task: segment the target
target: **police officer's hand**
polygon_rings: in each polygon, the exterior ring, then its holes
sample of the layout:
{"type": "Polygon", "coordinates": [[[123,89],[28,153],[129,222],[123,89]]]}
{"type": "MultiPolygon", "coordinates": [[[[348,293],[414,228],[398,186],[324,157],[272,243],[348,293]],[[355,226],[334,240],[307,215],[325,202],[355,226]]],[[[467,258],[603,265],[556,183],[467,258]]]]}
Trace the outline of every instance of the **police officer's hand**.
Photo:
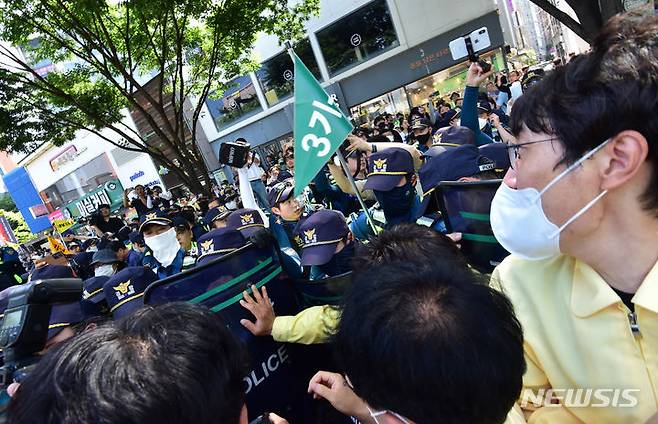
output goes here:
{"type": "Polygon", "coordinates": [[[240,300],[240,304],[254,315],[256,322],[252,322],[246,319],[242,319],[240,323],[253,334],[257,336],[266,336],[271,335],[275,315],[272,304],[268,296],[266,288],[262,286],[262,294],[256,286],[252,285],[253,298],[247,291],[243,291],[243,300],[240,300]]]}
{"type": "Polygon", "coordinates": [[[312,394],[315,399],[324,399],[330,402],[333,407],[340,412],[346,415],[357,417],[362,423],[372,422],[365,402],[355,394],[343,376],[339,374],[325,371],[319,371],[311,378],[308,388],[308,393],[312,394]]]}

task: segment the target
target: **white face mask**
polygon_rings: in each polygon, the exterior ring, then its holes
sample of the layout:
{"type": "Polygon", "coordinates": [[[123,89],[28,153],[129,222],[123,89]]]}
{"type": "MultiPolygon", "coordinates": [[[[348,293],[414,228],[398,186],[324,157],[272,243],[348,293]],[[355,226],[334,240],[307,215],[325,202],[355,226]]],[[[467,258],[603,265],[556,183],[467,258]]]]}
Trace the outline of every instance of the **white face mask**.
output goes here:
{"type": "Polygon", "coordinates": [[[87,252],[97,252],[98,250],[96,246],[92,246],[87,249],[87,252]]]}
{"type": "Polygon", "coordinates": [[[98,277],[101,276],[111,276],[115,274],[113,264],[104,264],[106,265],[101,265],[96,268],[94,272],[94,275],[98,277]]]}
{"type": "Polygon", "coordinates": [[[552,223],[544,213],[541,203],[541,196],[559,181],[606,145],[607,139],[557,176],[540,192],[533,188],[513,189],[502,182],[492,201],[490,214],[492,230],[499,243],[512,254],[528,260],[540,260],[558,256],[560,252],[560,233],[569,225],[585,213],[599,200],[606,194],[607,190],[602,192],[559,227],[552,223]]]}
{"type": "Polygon", "coordinates": [[[237,205],[235,201],[230,201],[225,204],[226,208],[231,210],[235,210],[237,209],[237,205]]]}
{"type": "Polygon", "coordinates": [[[144,239],[146,244],[153,252],[154,257],[163,267],[167,267],[172,263],[181,247],[176,237],[176,233],[174,228],[171,228],[165,232],[155,236],[147,237],[144,239]]]}

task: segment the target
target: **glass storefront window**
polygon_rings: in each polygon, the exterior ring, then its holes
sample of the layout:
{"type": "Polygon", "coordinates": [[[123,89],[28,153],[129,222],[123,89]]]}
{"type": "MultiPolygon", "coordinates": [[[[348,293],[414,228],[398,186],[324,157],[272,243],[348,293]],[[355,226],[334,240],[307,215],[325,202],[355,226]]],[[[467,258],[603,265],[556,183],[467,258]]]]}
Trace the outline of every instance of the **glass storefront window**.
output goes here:
{"type": "Polygon", "coordinates": [[[400,112],[407,114],[410,110],[407,94],[403,88],[401,88],[385,94],[355,107],[350,108],[350,113],[351,117],[357,126],[373,121],[378,116],[384,113],[394,114],[400,112]]]}
{"type": "MultiPolygon", "coordinates": [[[[262,63],[261,68],[255,73],[258,79],[269,107],[291,96],[293,91],[294,71],[294,65],[290,56],[287,51],[285,51],[262,63]]],[[[319,82],[322,78],[310,44],[310,40],[306,39],[296,44],[294,47],[295,52],[319,82]]]]}
{"type": "MultiPolygon", "coordinates": [[[[457,92],[463,95],[466,74],[470,64],[469,62],[464,62],[439,72],[412,83],[405,86],[406,91],[409,97],[409,102],[412,107],[420,106],[428,104],[431,96],[435,100],[442,98],[449,101],[449,97],[452,92],[457,92]]],[[[492,63],[494,69],[498,72],[504,68],[504,63],[501,51],[499,50],[481,55],[481,58],[486,61],[492,63]]]]}
{"type": "Polygon", "coordinates": [[[234,122],[255,114],[263,109],[258,100],[255,88],[249,76],[245,75],[234,79],[229,84],[229,88],[224,92],[220,98],[212,98],[212,94],[206,102],[217,129],[219,130],[234,122]]]}
{"type": "Polygon", "coordinates": [[[67,204],[82,197],[87,193],[97,188],[102,184],[118,177],[105,153],[101,155],[67,175],[40,193],[44,203],[49,204],[55,209],[67,204]]]}
{"type": "MultiPolygon", "coordinates": [[[[356,126],[371,122],[377,117],[384,113],[394,114],[400,112],[406,114],[410,112],[411,107],[428,106],[431,97],[435,101],[442,98],[449,102],[450,93],[455,92],[463,94],[464,85],[466,73],[471,63],[464,62],[382,95],[354,107],[350,108],[350,115],[356,126]]],[[[504,70],[505,64],[502,52],[499,49],[482,55],[481,58],[491,63],[496,72],[504,70]]]]}
{"type": "Polygon", "coordinates": [[[385,0],[375,0],[362,7],[349,15],[321,30],[316,34],[327,66],[330,74],[334,75],[380,54],[399,45],[396,32],[385,0]]]}

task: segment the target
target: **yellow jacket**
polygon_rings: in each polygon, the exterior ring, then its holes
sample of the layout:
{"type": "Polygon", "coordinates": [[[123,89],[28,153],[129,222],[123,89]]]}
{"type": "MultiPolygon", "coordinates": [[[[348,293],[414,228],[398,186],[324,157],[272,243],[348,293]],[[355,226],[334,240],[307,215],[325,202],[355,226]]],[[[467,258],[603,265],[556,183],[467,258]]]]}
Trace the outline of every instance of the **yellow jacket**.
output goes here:
{"type": "Polygon", "coordinates": [[[653,267],[632,299],[635,309],[636,317],[632,317],[629,309],[599,274],[586,264],[570,257],[564,256],[542,261],[528,261],[510,255],[492,274],[492,284],[509,296],[524,330],[524,345],[527,368],[520,405],[529,415],[528,423],[643,423],[657,411],[658,364],[658,263],[653,267]],[[640,332],[632,330],[631,322],[635,318],[640,332]]]}

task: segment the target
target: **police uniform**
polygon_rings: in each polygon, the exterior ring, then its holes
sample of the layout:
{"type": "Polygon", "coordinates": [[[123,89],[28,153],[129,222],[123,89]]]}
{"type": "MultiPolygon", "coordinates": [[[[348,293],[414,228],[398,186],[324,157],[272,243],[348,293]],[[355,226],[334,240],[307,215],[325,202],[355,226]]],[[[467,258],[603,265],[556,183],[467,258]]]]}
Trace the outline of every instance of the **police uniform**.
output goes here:
{"type": "MultiPolygon", "coordinates": [[[[301,238],[295,231],[298,224],[306,219],[310,215],[307,213],[302,213],[300,219],[292,221],[286,220],[274,214],[270,215],[270,229],[284,252],[286,248],[290,248],[299,253],[303,245],[301,238]]],[[[291,180],[287,180],[276,185],[268,192],[268,200],[271,207],[275,207],[279,204],[291,198],[294,192],[294,185],[291,180]]]]}

